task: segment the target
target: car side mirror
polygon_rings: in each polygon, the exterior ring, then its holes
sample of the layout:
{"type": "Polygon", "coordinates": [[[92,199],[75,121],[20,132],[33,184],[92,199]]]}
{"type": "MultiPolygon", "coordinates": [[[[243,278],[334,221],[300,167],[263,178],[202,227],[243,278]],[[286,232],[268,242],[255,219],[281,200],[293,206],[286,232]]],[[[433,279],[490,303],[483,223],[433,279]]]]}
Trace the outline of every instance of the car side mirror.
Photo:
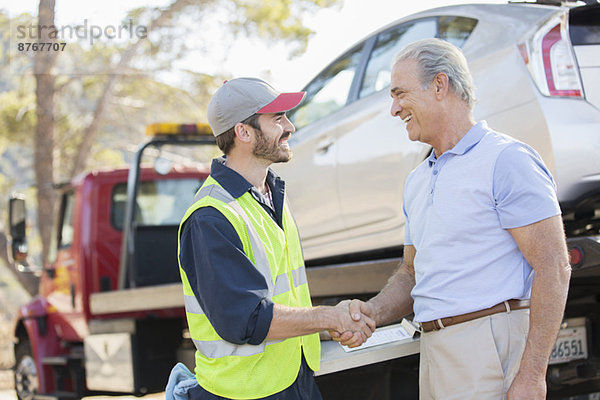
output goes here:
{"type": "Polygon", "coordinates": [[[9,200],[9,230],[11,246],[10,251],[11,256],[15,264],[20,265],[26,262],[28,253],[26,235],[26,213],[25,200],[22,195],[17,194],[12,196],[9,200]]]}

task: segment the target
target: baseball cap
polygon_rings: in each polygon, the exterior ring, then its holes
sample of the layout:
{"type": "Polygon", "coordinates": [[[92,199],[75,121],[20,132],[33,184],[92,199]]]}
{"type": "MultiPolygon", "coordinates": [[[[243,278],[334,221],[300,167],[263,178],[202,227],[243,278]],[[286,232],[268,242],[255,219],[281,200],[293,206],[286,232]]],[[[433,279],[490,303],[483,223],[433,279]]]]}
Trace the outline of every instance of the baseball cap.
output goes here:
{"type": "Polygon", "coordinates": [[[237,78],[225,82],[213,95],[208,105],[207,114],[209,124],[215,137],[234,127],[236,123],[240,122],[257,113],[261,114],[285,112],[294,108],[303,100],[306,92],[280,93],[263,80],[256,78],[237,78]]]}

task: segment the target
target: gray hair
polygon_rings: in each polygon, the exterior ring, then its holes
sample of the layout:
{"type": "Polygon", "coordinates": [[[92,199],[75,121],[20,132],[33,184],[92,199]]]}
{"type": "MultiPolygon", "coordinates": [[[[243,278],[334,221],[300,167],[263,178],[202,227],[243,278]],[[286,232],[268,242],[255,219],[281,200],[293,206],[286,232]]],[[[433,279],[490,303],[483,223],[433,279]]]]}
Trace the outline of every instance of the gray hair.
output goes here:
{"type": "Polygon", "coordinates": [[[421,82],[423,89],[427,88],[437,74],[444,73],[449,77],[450,89],[472,109],[475,101],[474,86],[471,74],[465,57],[460,49],[445,41],[433,38],[434,39],[426,39],[417,41],[408,45],[397,54],[394,60],[394,66],[397,62],[410,59],[414,59],[421,68],[421,82]]]}

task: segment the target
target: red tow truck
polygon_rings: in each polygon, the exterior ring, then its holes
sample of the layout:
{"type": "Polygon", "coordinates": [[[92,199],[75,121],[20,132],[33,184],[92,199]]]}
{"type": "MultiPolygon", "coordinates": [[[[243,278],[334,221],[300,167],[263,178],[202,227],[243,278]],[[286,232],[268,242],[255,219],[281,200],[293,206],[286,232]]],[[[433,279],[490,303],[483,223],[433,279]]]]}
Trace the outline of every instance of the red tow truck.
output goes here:
{"type": "MultiPolygon", "coordinates": [[[[53,240],[51,261],[43,267],[27,266],[26,213],[24,196],[15,195],[9,200],[10,253],[22,272],[41,273],[39,295],[20,309],[15,331],[15,390],[20,400],[76,399],[94,394],[145,394],[164,390],[169,372],[176,362],[181,361],[194,368],[194,348],[187,329],[177,258],[177,233],[179,222],[208,174],[208,164],[178,168],[159,156],[153,166],[142,166],[145,151],[152,149],[156,155],[164,148],[172,150],[171,155],[188,146],[201,146],[210,157],[219,154],[209,127],[204,124],[153,124],[146,129],[150,139],[139,147],[130,167],[84,174],[59,187],[60,197],[53,240]]],[[[399,259],[393,258],[338,266],[344,268],[314,267],[307,274],[315,302],[337,301],[336,297],[377,292],[383,285],[399,259]]],[[[384,346],[367,354],[346,354],[336,342],[324,344],[321,376],[418,352],[418,343],[410,341],[406,346],[389,351],[384,346]]],[[[341,375],[323,380],[322,390],[336,392],[341,375]]]]}
{"type": "MultiPolygon", "coordinates": [[[[205,167],[174,167],[158,172],[154,168],[141,166],[142,154],[148,148],[160,149],[168,145],[212,144],[215,140],[206,125],[155,124],[147,129],[152,138],[141,146],[135,156],[132,167],[87,173],[61,187],[56,229],[53,234],[52,261],[42,269],[26,267],[29,271],[41,272],[39,295],[21,308],[15,332],[15,387],[19,399],[45,398],[78,398],[94,392],[117,392],[141,394],[164,389],[165,379],[176,360],[177,349],[182,346],[185,314],[175,295],[180,281],[176,255],[178,226],[180,219],[209,172],[205,167]],[[109,294],[121,293],[122,297],[116,299],[109,294]]],[[[15,196],[10,200],[11,252],[16,262],[23,262],[26,256],[25,206],[23,197],[15,196]]]]}
{"type": "MultiPolygon", "coordinates": [[[[212,133],[206,124],[153,124],[146,129],[150,138],[140,146],[129,168],[91,172],[77,177],[59,188],[60,198],[51,248],[54,253],[47,265],[38,268],[27,265],[26,212],[24,196],[14,195],[9,202],[10,253],[21,271],[41,273],[39,295],[21,308],[15,330],[15,388],[19,400],[77,399],[94,394],[144,394],[164,390],[170,369],[180,360],[193,370],[195,350],[187,329],[177,258],[177,233],[179,221],[208,174],[208,164],[175,166],[156,156],[175,148],[194,146],[194,159],[202,152],[207,160],[218,154],[212,133]],[[145,151],[151,149],[155,154],[154,168],[142,165],[145,151]]],[[[586,393],[600,386],[600,355],[595,338],[600,325],[597,288],[600,265],[599,237],[576,237],[568,239],[574,273],[563,326],[550,362],[548,381],[553,393],[586,393]]],[[[322,342],[321,369],[317,374],[317,382],[325,399],[418,399],[418,337],[409,338],[348,353],[334,341],[322,342]]],[[[307,275],[314,304],[332,304],[349,297],[368,298],[381,289],[402,258],[400,252],[372,253],[369,257],[316,264],[308,259],[307,275]]]]}

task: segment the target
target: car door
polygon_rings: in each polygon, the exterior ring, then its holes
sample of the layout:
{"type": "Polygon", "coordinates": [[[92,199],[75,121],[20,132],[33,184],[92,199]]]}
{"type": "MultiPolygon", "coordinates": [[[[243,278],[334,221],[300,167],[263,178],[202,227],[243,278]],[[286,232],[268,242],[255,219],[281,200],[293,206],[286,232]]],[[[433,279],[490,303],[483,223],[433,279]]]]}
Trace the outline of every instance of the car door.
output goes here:
{"type": "Polygon", "coordinates": [[[436,37],[442,38],[460,46],[473,28],[475,23],[465,24],[462,17],[445,16],[425,18],[401,23],[378,34],[376,42],[369,56],[357,95],[357,99],[348,106],[348,114],[352,116],[346,123],[337,143],[338,165],[338,177],[342,212],[349,237],[341,251],[356,252],[399,246],[403,244],[403,230],[405,219],[402,210],[404,184],[407,176],[428,154],[430,146],[409,140],[403,121],[399,118],[390,116],[391,101],[389,92],[390,74],[394,56],[408,44],[421,39],[436,37]]]}
{"type": "Polygon", "coordinates": [[[316,258],[328,253],[327,249],[330,245],[347,237],[341,211],[337,179],[337,141],[340,132],[338,126],[342,123],[344,107],[347,103],[357,68],[361,60],[364,44],[359,44],[333,62],[306,86],[307,96],[303,103],[290,114],[290,118],[295,125],[297,130],[288,141],[293,151],[293,157],[290,163],[273,165],[274,169],[282,176],[287,183],[286,188],[293,212],[299,228],[306,258],[316,258]]]}

